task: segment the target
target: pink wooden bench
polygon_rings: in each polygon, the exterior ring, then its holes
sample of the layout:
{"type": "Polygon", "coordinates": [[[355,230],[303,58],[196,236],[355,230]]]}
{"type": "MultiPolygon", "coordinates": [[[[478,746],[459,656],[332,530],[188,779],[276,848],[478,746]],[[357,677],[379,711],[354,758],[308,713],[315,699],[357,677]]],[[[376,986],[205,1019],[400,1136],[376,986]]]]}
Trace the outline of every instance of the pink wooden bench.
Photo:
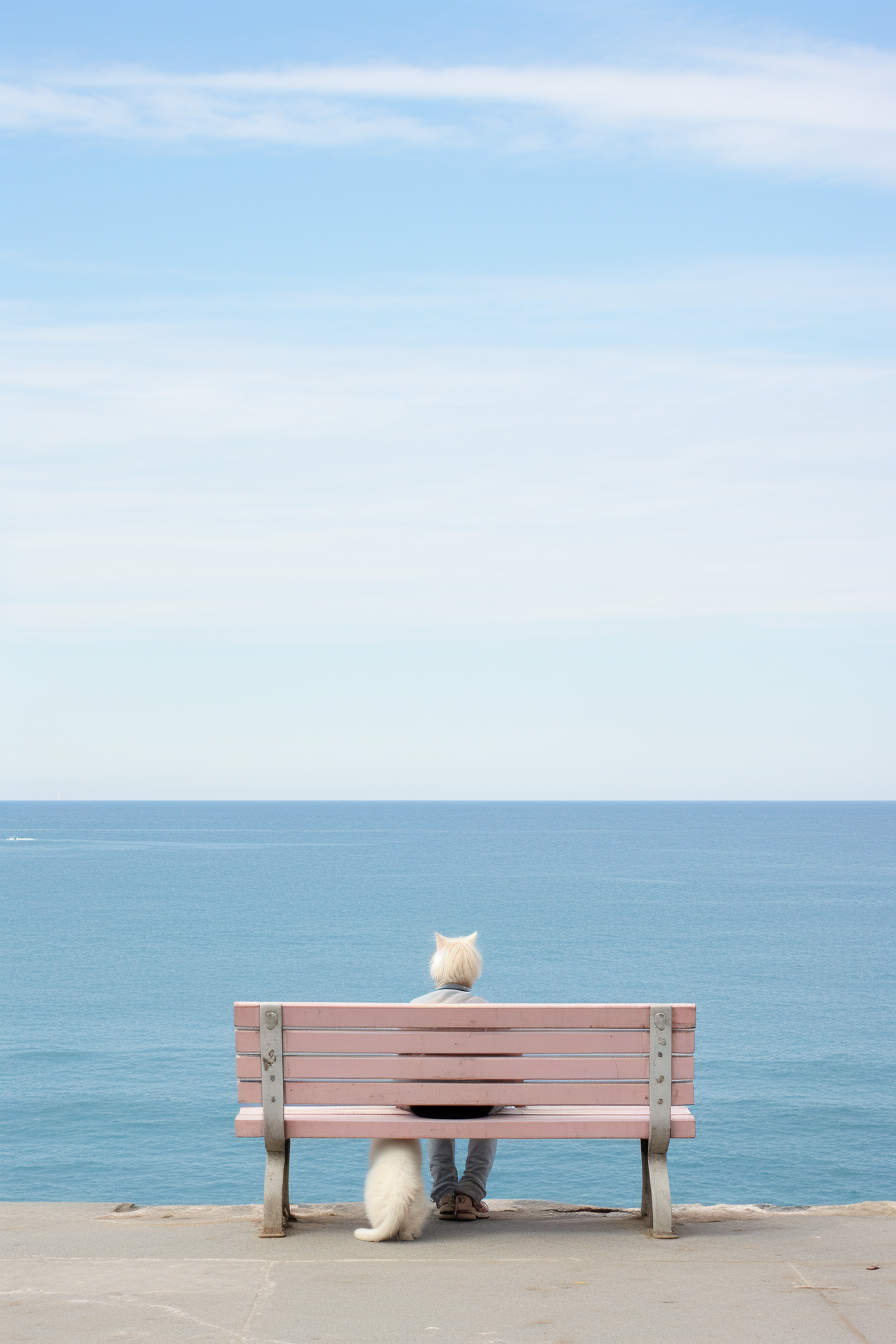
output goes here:
{"type": "Polygon", "coordinates": [[[693,1138],[694,1005],[578,1004],[409,1005],[366,1003],[236,1003],[235,1010],[238,1093],[237,1137],[263,1137],[267,1153],[262,1236],[283,1236],[289,1218],[288,1172],[290,1140],[311,1137],[394,1137],[639,1139],[642,1162],[642,1215],[654,1237],[673,1237],[666,1153],[671,1138],[693,1138]],[[407,1104],[525,1106],[481,1119],[451,1120],[422,1119],[396,1107],[407,1104]]]}

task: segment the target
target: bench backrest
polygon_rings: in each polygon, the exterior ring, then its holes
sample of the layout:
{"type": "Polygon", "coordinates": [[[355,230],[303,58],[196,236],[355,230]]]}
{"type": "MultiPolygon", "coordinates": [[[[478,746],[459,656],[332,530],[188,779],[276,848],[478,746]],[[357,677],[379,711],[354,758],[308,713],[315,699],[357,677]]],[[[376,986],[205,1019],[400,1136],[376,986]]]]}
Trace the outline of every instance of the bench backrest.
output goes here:
{"type": "MultiPolygon", "coordinates": [[[[419,1005],[368,1003],[282,1003],[276,1027],[278,1047],[282,1030],[282,1105],[649,1105],[651,1079],[665,1106],[693,1103],[695,1005],[671,1004],[671,1026],[647,1004],[557,1004],[419,1005]],[[652,1037],[654,1071],[650,1073],[652,1037]]],[[[245,1105],[262,1105],[263,1050],[271,1042],[262,1040],[261,1004],[238,1002],[235,1006],[238,1100],[245,1105]]]]}

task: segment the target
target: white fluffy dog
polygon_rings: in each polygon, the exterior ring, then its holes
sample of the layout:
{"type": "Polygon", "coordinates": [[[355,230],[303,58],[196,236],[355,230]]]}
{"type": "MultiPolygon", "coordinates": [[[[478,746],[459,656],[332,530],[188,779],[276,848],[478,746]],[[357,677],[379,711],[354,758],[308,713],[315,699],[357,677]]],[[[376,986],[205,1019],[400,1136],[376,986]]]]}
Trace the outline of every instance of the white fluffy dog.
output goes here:
{"type": "Polygon", "coordinates": [[[428,1205],[421,1176],[422,1153],[419,1141],[415,1139],[372,1139],[364,1196],[367,1215],[371,1225],[370,1229],[360,1228],[355,1230],[355,1237],[367,1241],[380,1241],[396,1238],[407,1241],[420,1237],[426,1217],[428,1205]]]}

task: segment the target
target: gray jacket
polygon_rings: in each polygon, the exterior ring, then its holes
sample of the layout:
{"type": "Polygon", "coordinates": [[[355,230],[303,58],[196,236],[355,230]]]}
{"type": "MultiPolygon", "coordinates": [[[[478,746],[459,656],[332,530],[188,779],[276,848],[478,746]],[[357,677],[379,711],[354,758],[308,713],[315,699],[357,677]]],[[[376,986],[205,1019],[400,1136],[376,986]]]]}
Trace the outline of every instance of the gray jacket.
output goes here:
{"type": "Polygon", "coordinates": [[[411,1000],[411,1004],[416,1005],[455,1003],[463,1003],[484,1004],[490,1002],[473,994],[470,988],[454,983],[448,983],[440,986],[434,991],[411,1000]]]}

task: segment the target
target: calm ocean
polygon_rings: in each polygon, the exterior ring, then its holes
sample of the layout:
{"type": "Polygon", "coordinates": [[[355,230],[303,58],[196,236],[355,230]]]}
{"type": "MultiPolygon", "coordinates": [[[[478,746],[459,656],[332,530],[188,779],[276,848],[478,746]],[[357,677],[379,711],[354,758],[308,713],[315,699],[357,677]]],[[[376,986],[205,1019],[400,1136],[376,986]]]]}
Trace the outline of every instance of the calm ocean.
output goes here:
{"type": "MultiPolygon", "coordinates": [[[[486,965],[479,992],[496,1001],[697,1001],[697,1140],[671,1145],[670,1169],[675,1202],[829,1203],[894,1197],[894,1071],[885,1037],[894,1003],[894,804],[25,803],[2,805],[4,1067],[2,1196],[7,1199],[214,1203],[259,1202],[264,1164],[262,1142],[234,1139],[233,999],[406,1000],[425,991],[433,931],[479,934],[486,965]]],[[[635,1144],[522,1142],[500,1144],[489,1194],[611,1205],[637,1203],[641,1181],[635,1144]]],[[[292,1197],[296,1202],[360,1199],[366,1165],[366,1144],[343,1140],[294,1143],[292,1197]]]]}

